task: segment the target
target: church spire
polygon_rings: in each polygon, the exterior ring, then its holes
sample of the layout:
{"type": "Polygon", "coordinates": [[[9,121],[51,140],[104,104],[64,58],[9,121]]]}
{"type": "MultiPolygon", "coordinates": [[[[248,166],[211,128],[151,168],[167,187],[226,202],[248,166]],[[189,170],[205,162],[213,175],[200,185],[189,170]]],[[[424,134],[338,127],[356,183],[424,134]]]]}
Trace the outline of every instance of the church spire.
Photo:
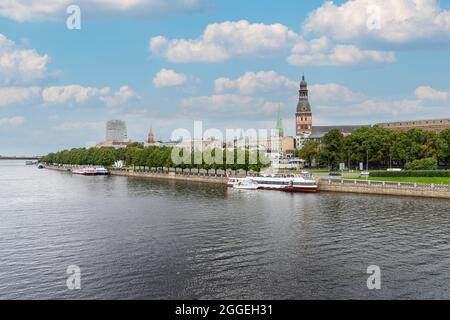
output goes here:
{"type": "Polygon", "coordinates": [[[299,104],[297,110],[297,112],[306,112],[304,111],[311,112],[310,108],[308,98],[309,100],[308,86],[303,73],[302,79],[300,83],[299,98],[299,104]]]}
{"type": "Polygon", "coordinates": [[[284,136],[284,128],[282,116],[281,105],[279,105],[278,109],[277,118],[276,129],[279,136],[282,137],[284,136]]]}

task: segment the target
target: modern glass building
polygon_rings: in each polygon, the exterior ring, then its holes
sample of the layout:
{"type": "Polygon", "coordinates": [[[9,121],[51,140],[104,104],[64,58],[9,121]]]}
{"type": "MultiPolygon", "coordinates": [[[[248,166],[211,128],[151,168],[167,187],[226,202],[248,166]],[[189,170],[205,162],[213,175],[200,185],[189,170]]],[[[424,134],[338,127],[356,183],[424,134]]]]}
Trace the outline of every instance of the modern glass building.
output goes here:
{"type": "Polygon", "coordinates": [[[126,123],[124,121],[118,120],[112,120],[107,122],[106,127],[106,140],[107,142],[118,143],[124,143],[128,142],[127,131],[126,123]]]}

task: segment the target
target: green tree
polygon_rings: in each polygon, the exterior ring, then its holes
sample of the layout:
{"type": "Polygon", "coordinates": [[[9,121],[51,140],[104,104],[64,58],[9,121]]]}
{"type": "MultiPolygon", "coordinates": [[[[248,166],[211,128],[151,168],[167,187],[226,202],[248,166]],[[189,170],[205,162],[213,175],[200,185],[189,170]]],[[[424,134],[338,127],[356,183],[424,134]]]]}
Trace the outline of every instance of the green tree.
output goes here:
{"type": "Polygon", "coordinates": [[[320,157],[321,163],[325,164],[333,170],[338,168],[340,162],[342,162],[344,150],[344,137],[341,131],[337,129],[333,129],[324,136],[321,140],[320,157]]]}
{"type": "Polygon", "coordinates": [[[440,161],[445,164],[450,164],[450,128],[447,128],[441,132],[436,140],[436,155],[439,160],[440,161]]]}
{"type": "Polygon", "coordinates": [[[306,160],[311,167],[312,164],[314,159],[318,159],[320,151],[319,147],[319,143],[316,141],[312,140],[307,142],[306,142],[302,149],[298,151],[298,156],[304,160],[306,160]]]}

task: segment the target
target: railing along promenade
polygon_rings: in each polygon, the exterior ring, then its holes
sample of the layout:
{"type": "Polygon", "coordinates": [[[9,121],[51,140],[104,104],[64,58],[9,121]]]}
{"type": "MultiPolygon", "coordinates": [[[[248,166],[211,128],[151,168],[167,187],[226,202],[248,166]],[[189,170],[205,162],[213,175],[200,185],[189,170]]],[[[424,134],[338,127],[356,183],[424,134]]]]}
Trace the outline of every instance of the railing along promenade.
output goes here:
{"type": "Polygon", "coordinates": [[[343,192],[372,194],[389,195],[424,197],[443,198],[450,199],[450,184],[447,185],[443,184],[432,184],[408,182],[377,181],[371,180],[361,180],[339,179],[323,178],[319,180],[319,190],[322,191],[343,192]]]}

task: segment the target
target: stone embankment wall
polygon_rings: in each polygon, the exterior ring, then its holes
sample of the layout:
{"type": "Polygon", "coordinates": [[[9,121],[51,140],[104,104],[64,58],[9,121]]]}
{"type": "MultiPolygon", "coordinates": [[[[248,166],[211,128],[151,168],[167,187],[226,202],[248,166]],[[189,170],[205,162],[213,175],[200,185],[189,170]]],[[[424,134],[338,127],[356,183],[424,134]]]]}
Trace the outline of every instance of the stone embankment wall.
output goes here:
{"type": "Polygon", "coordinates": [[[195,173],[191,174],[187,173],[163,172],[158,173],[154,172],[126,171],[127,170],[110,170],[111,174],[117,176],[137,177],[144,178],[160,179],[171,180],[185,181],[218,184],[226,185],[228,179],[222,175],[206,174],[199,174],[195,173]]]}
{"type": "MultiPolygon", "coordinates": [[[[439,198],[450,199],[450,185],[425,184],[411,183],[404,183],[377,181],[354,180],[332,179],[319,179],[319,191],[353,193],[403,196],[420,197],[439,198]]],[[[137,177],[141,178],[173,180],[206,183],[221,185],[227,185],[227,178],[222,174],[195,173],[165,172],[131,171],[129,170],[110,170],[111,175],[118,176],[137,177]]],[[[70,171],[77,166],[46,166],[47,169],[63,171],[70,171]]]]}
{"type": "Polygon", "coordinates": [[[355,180],[331,179],[321,179],[319,183],[319,191],[340,192],[352,193],[373,194],[384,195],[407,196],[418,197],[441,198],[450,199],[450,185],[425,184],[413,183],[404,183],[377,181],[355,180]]]}
{"type": "MultiPolygon", "coordinates": [[[[184,172],[186,173],[165,171],[163,172],[154,172],[135,170],[137,171],[129,170],[109,169],[111,175],[116,176],[138,177],[143,178],[163,179],[168,180],[174,180],[195,182],[199,182],[217,184],[221,184],[226,185],[228,179],[222,174],[200,173],[192,173],[184,172]]],[[[58,166],[50,165],[45,165],[45,168],[48,169],[66,172],[70,172],[74,169],[78,168],[81,166],[69,165],[62,165],[58,166]]]]}

